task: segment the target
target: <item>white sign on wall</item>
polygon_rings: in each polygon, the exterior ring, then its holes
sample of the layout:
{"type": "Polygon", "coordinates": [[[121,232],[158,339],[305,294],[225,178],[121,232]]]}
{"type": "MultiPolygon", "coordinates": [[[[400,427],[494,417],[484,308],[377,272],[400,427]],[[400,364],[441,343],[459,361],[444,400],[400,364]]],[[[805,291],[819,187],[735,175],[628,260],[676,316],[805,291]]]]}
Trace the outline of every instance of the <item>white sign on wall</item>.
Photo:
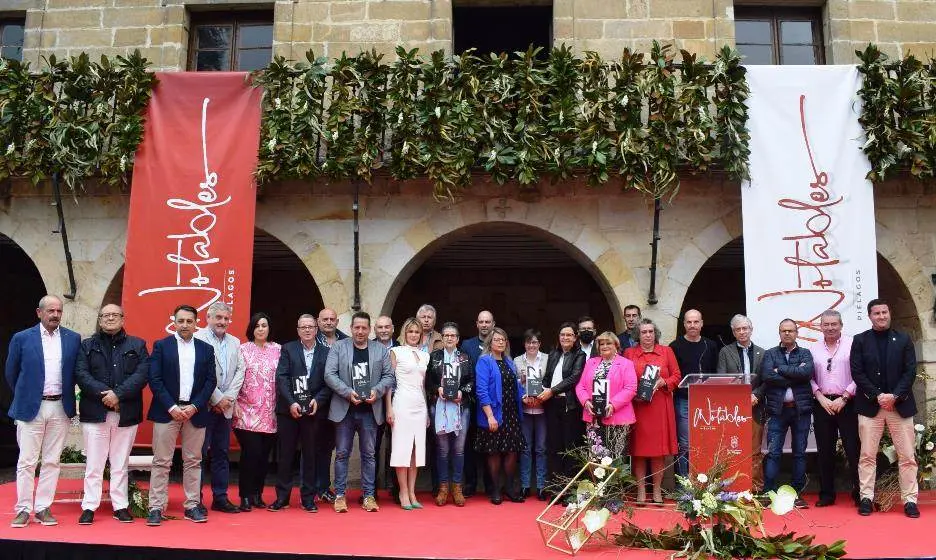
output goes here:
{"type": "Polygon", "coordinates": [[[871,167],[861,148],[863,132],[858,121],[860,76],[855,66],[748,66],[747,78],[751,91],[748,102],[751,139],[750,180],[742,185],[742,206],[747,314],[755,325],[755,342],[766,348],[778,345],[778,324],[786,317],[799,323],[799,343],[805,346],[820,338],[819,317],[825,309],[835,309],[842,314],[845,334],[855,334],[871,327],[865,312],[866,303],[877,296],[876,241],[872,183],[865,178],[871,167]]]}

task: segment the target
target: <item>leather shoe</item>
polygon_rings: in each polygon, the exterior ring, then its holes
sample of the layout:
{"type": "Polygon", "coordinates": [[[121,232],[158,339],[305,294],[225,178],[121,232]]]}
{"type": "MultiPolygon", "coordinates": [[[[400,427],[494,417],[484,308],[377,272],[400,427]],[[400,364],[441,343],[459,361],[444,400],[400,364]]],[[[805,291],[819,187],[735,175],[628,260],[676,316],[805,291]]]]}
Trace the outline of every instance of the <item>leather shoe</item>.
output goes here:
{"type": "Polygon", "coordinates": [[[119,510],[114,511],[113,516],[114,519],[122,523],[133,523],[133,517],[126,508],[118,509],[119,510]]]}
{"type": "Polygon", "coordinates": [[[873,509],[873,505],[871,499],[867,498],[862,498],[859,503],[858,509],[858,513],[863,516],[871,516],[873,509]]]}
{"type": "Polygon", "coordinates": [[[189,509],[184,510],[184,519],[191,521],[195,523],[204,523],[207,521],[207,517],[198,507],[194,507],[189,509]]]}
{"type": "Polygon", "coordinates": [[[491,494],[489,499],[492,504],[496,505],[500,505],[503,501],[503,500],[499,491],[496,491],[491,494]]]}
{"type": "Polygon", "coordinates": [[[318,513],[318,508],[314,501],[315,500],[310,500],[303,503],[301,507],[307,512],[312,513],[318,513]]]}
{"type": "Polygon", "coordinates": [[[211,508],[212,511],[215,511],[232,514],[240,513],[240,509],[232,503],[226,498],[218,499],[213,501],[211,508]]]}
{"type": "Polygon", "coordinates": [[[287,500],[283,500],[277,499],[267,508],[270,511],[279,511],[288,508],[289,504],[287,500]]]}
{"type": "Polygon", "coordinates": [[[529,497],[530,495],[530,489],[526,487],[522,488],[521,489],[521,496],[525,498],[529,497]]]}
{"type": "Polygon", "coordinates": [[[160,526],[162,518],[161,511],[156,509],[154,509],[149,512],[147,519],[146,526],[160,526]]]}
{"type": "Polygon", "coordinates": [[[537,493],[537,497],[539,501],[546,501],[550,498],[549,497],[545,489],[539,489],[537,493]]]}
{"type": "Polygon", "coordinates": [[[794,501],[794,507],[797,509],[808,509],[809,507],[808,503],[803,499],[801,498],[796,498],[794,501]]]}
{"type": "Polygon", "coordinates": [[[510,502],[515,503],[521,503],[525,502],[525,498],[521,495],[515,494],[511,492],[505,491],[504,490],[503,494],[510,502]]]}
{"type": "Polygon", "coordinates": [[[816,508],[820,508],[832,506],[836,503],[834,498],[820,498],[815,504],[816,508]]]}
{"type": "Polygon", "coordinates": [[[78,523],[80,525],[90,525],[93,523],[94,515],[94,511],[89,509],[85,509],[79,518],[78,523]]]}
{"type": "Polygon", "coordinates": [[[463,496],[467,498],[474,496],[476,493],[476,489],[472,487],[467,486],[463,486],[463,496]]]}
{"type": "Polygon", "coordinates": [[[251,498],[251,502],[252,506],[262,509],[268,508],[268,504],[263,502],[262,495],[258,494],[251,498]]]}
{"type": "Polygon", "coordinates": [[[914,502],[906,502],[904,505],[904,512],[907,517],[912,518],[920,518],[920,513],[917,504],[914,502]]]}
{"type": "Polygon", "coordinates": [[[252,502],[251,498],[246,497],[241,499],[241,503],[238,509],[242,512],[248,512],[252,511],[253,507],[252,506],[252,502]]]}

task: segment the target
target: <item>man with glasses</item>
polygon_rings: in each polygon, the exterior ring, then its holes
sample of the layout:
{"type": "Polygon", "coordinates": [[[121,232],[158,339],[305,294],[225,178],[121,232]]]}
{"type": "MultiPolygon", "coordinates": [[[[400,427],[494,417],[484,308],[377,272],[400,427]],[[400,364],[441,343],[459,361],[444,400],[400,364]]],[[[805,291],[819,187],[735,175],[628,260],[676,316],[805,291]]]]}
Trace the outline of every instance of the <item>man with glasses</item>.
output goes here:
{"type": "Polygon", "coordinates": [[[134,521],[129,512],[128,481],[129,457],[138,427],[143,418],[143,405],[142,392],[147,382],[148,354],[145,341],[140,338],[128,335],[124,329],[124,316],[120,305],[108,304],[100,309],[97,333],[82,342],[76,365],[75,376],[82,393],[79,403],[79,413],[86,457],[86,467],[79,525],[90,525],[101,502],[103,476],[106,462],[110,460],[110,496],[113,508],[113,518],[125,524],[134,521]]]}
{"type": "MultiPolygon", "coordinates": [[[[765,462],[765,491],[776,490],[784,441],[788,430],[792,433],[791,441],[793,460],[792,485],[799,494],[803,492],[806,482],[806,448],[811,418],[813,397],[811,387],[814,371],[813,358],[809,350],[797,345],[798,328],[796,322],[791,319],[784,319],[779,326],[780,344],[766,351],[762,364],[762,380],[766,384],[767,412],[768,452],[765,462]]],[[[799,496],[793,504],[798,508],[807,508],[808,504],[799,496]]]]}
{"type": "Polygon", "coordinates": [[[851,375],[850,358],[852,337],[842,334],[843,323],[840,312],[829,309],[820,315],[820,328],[824,338],[811,346],[814,366],[814,376],[811,386],[815,400],[813,408],[813,423],[818,453],[820,484],[819,500],[815,503],[818,508],[834,505],[836,497],[834,484],[837,440],[841,438],[847,462],[853,502],[858,506],[859,492],[857,463],[859,451],[858,420],[853,398],[857,389],[851,375]]]}

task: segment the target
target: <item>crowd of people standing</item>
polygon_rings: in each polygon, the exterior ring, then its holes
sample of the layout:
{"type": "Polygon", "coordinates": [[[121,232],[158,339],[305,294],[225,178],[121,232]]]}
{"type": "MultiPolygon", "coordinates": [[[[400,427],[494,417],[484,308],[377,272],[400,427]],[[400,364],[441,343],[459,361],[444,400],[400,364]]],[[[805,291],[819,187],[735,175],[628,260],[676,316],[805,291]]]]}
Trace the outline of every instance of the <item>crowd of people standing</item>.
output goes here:
{"type": "Polygon", "coordinates": [[[476,336],[462,340],[458,324],[447,322],[437,332],[435,308],[425,304],[401,326],[397,340],[391,317],[353,313],[349,336],[337,329],[337,313],[329,308],[297,318],[296,338],[281,345],[271,340],[271,318],[262,312],[251,315],[243,344],[229,331],[232,309],[219,301],[207,308],[207,328],[197,329],[197,310],[184,304],[173,310],[174,334],[154,342],[150,354],[144,341],[125,332],[123,310],[113,303],[100,308],[97,331],[86,340],[61,325],[62,301],[47,295],[38,304],[39,324],[13,336],[4,374],[14,394],[9,414],[16,422],[19,447],[14,527],[57,524],[51,510],[69,419],[78,413],[88,462],[79,524],[91,524],[100,505],[105,464],[110,463],[113,518],[128,523],[128,461],[138,426],[143,420],[143,389],[149,385],[153,398],[146,418],[153,423],[153,452],[147,525],[159,526],[167,509],[169,473],[177,443],[181,439],[185,519],[198,523],[207,521],[202,479],[210,479],[211,510],[229,514],[289,508],[294,482],[293,462],[299,449],[299,507],[313,514],[324,501],[339,513],[348,512],[348,466],[356,435],[361,458],[361,508],[378,512],[377,485],[382,443],[388,439],[394,498],[405,511],[423,509],[415,491],[419,468],[430,465],[434,504],[463,506],[483,482],[490,503],[522,502],[533,494],[546,501],[553,476],[573,477],[580,467],[568,452],[582,445],[587,424],[600,423],[606,432],[627,430],[638,503],[662,504],[666,457],[673,457],[677,475],[689,475],[688,395],[679,380],[693,373],[737,373],[752,387],[754,469],[751,481],[756,492],[777,489],[784,434],[792,432],[793,487],[804,490],[806,437],[813,418],[819,454],[820,508],[834,503],[835,445],[840,436],[848,462],[852,496],[860,514],[869,516],[874,492],[875,459],[883,429],[888,428],[898,454],[905,515],[918,518],[913,435],[915,356],[910,337],[891,328],[888,303],[875,299],[867,305],[873,328],[852,338],[843,335],[841,314],[829,309],[819,318],[823,339],[808,349],[797,345],[799,324],[788,319],[779,324],[779,346],[765,350],[752,343],[753,323],[741,314],[730,321],[736,341],[722,347],[701,335],[703,315],[693,308],[684,314],[685,334],[662,346],[660,329],[633,304],[624,308],[625,332],[600,332],[590,316],[559,325],[550,353],[541,351],[547,340],[534,328],[523,333],[524,352],[512,354],[509,337],[487,309],[478,313],[476,336]],[[229,445],[232,430],[241,448],[237,504],[229,498],[229,445]],[[276,457],[275,498],[268,504],[263,494],[271,451],[276,457]],[[638,377],[650,380],[650,390],[638,393],[638,377]],[[767,455],[759,456],[766,431],[767,455]],[[82,394],[76,410],[75,385],[82,394]]]}

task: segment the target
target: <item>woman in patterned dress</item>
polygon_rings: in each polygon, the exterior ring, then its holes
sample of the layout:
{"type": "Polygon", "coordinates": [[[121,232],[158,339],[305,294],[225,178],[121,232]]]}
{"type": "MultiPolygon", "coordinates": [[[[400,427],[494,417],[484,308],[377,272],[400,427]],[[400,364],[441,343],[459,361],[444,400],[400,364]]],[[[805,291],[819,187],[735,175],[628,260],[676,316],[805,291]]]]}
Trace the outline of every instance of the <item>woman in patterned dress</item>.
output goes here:
{"type": "Polygon", "coordinates": [[[476,365],[477,422],[478,426],[474,444],[475,451],[487,455],[487,464],[493,485],[489,500],[496,505],[502,504],[500,474],[503,463],[505,494],[510,501],[519,503],[525,500],[515,487],[515,479],[518,455],[525,447],[521,426],[523,388],[520,383],[515,364],[511,361],[508,337],[503,329],[495,327],[484,344],[484,350],[476,365]]]}
{"type": "Polygon", "coordinates": [[[277,428],[275,411],[276,399],[275,375],[281,349],[280,345],[269,340],[270,330],[269,316],[264,313],[256,313],[250,319],[246,334],[247,341],[239,347],[246,365],[244,381],[235,403],[232,425],[241,449],[239,488],[242,511],[251,511],[254,506],[262,508],[267,507],[262,498],[263,486],[267,471],[268,459],[277,428]]]}

